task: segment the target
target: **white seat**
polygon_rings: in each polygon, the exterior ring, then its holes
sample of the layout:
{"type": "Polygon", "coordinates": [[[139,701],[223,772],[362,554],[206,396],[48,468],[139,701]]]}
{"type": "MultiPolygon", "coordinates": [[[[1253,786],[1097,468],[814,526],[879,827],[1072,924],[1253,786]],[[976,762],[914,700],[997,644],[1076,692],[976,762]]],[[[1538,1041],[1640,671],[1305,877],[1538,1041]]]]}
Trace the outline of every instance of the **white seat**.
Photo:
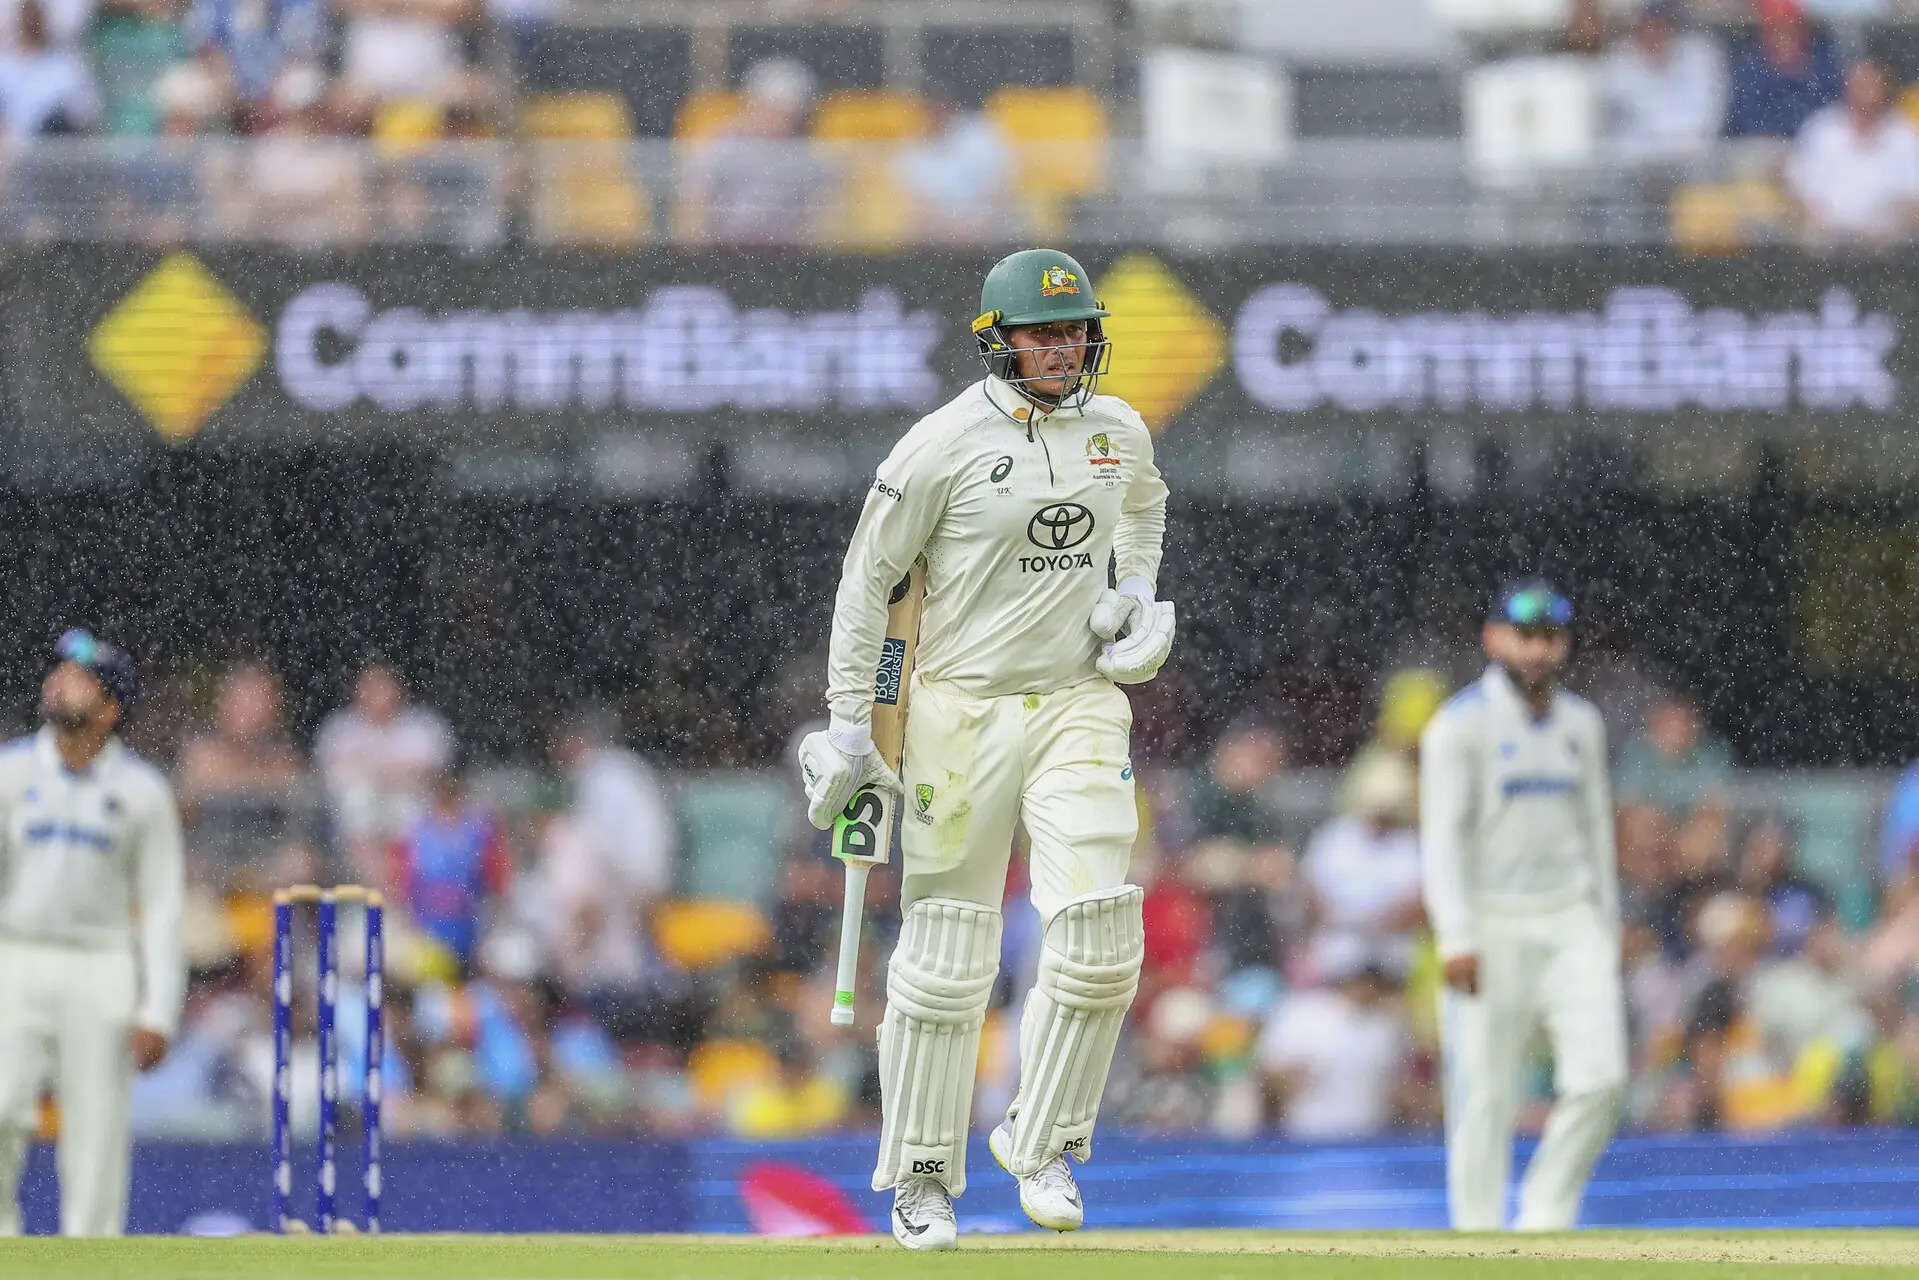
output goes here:
{"type": "Polygon", "coordinates": [[[1429,0],[1433,12],[1443,24],[1458,31],[1472,33],[1490,33],[1525,30],[1549,30],[1564,26],[1572,10],[1572,0],[1429,0]]]}
{"type": "Polygon", "coordinates": [[[1142,61],[1140,95],[1146,151],[1157,164],[1197,160],[1269,164],[1281,162],[1290,150],[1293,133],[1293,94],[1290,80],[1279,67],[1264,58],[1177,48],[1149,50],[1142,61]]]}
{"type": "Polygon", "coordinates": [[[1486,184],[1504,186],[1531,182],[1544,172],[1590,164],[1597,155],[1600,130],[1600,108],[1596,70],[1590,61],[1572,55],[1519,58],[1485,64],[1465,73],[1462,101],[1466,154],[1475,177],[1486,184]]]}

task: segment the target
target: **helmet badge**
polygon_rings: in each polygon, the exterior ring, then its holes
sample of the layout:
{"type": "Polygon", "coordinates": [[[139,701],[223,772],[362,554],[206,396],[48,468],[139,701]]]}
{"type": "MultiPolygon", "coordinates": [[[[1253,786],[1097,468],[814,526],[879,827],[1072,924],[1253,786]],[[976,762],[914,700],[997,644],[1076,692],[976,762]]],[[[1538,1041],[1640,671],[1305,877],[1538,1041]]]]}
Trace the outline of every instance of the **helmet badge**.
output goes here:
{"type": "Polygon", "coordinates": [[[1055,265],[1045,269],[1042,278],[1041,296],[1048,297],[1064,294],[1077,295],[1080,291],[1077,283],[1078,277],[1061,266],[1055,265]]]}

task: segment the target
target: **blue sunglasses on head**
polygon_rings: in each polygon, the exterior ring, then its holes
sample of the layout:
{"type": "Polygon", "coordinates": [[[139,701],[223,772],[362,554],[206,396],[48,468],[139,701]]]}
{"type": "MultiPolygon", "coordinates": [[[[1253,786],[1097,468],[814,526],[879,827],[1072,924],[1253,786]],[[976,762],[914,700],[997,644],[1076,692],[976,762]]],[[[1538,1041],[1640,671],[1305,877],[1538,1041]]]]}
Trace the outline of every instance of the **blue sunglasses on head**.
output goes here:
{"type": "Polygon", "coordinates": [[[1540,587],[1519,590],[1508,595],[1501,604],[1500,617],[1515,627],[1568,629],[1573,621],[1573,606],[1567,598],[1548,588],[1540,587]]]}
{"type": "Polygon", "coordinates": [[[55,652],[60,659],[72,661],[83,666],[92,666],[100,655],[101,645],[90,633],[82,629],[70,629],[61,635],[56,643],[55,652]]]}

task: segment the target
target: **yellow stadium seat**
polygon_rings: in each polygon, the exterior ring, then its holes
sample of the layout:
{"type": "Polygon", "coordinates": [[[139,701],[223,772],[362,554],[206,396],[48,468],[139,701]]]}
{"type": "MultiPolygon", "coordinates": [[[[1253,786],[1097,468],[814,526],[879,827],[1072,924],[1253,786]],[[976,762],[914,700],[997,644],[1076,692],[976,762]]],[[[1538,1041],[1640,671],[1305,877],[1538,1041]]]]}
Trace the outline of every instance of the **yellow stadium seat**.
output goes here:
{"type": "MultiPolygon", "coordinates": [[[[629,247],[647,239],[651,224],[651,201],[643,185],[633,175],[628,149],[622,140],[585,138],[565,133],[545,138],[528,150],[533,159],[531,212],[533,233],[537,241],[603,247],[629,247]]],[[[556,123],[549,116],[540,122],[543,126],[556,123]]]]}
{"type": "Polygon", "coordinates": [[[1014,146],[1019,156],[1019,189],[1026,201],[1031,233],[1048,236],[1064,231],[1070,198],[1104,191],[1107,180],[1107,144],[1109,133],[1106,110],[1093,91],[1083,86],[1038,87],[1008,86],[995,91],[985,104],[985,114],[1014,146]]]}
{"type": "Polygon", "coordinates": [[[764,917],[749,902],[715,899],[683,899],[664,902],[655,910],[652,923],[655,941],[664,956],[687,969],[697,969],[757,952],[771,940],[771,930],[764,917]]]}
{"type": "Polygon", "coordinates": [[[1687,184],[1674,192],[1669,205],[1669,229],[1674,245],[1683,252],[1706,255],[1736,252],[1753,243],[1756,233],[1783,229],[1790,223],[1790,208],[1778,187],[1768,180],[1755,178],[1721,182],[1687,184]]]}
{"type": "Polygon", "coordinates": [[[823,239],[839,248],[872,251],[896,249],[907,237],[912,219],[912,200],[899,185],[894,172],[895,157],[889,148],[877,152],[865,151],[848,157],[835,201],[823,212],[820,230],[823,239]]]}
{"type": "Polygon", "coordinates": [[[700,90],[688,94],[679,107],[675,120],[674,136],[681,140],[695,140],[711,136],[719,131],[739,113],[743,105],[743,98],[738,92],[718,90],[700,90]]]}
{"type": "Polygon", "coordinates": [[[627,247],[645,239],[650,220],[650,201],[638,184],[617,173],[597,173],[581,170],[569,173],[564,180],[553,185],[546,197],[550,202],[540,237],[549,241],[607,247],[627,247]]]}
{"type": "Polygon", "coordinates": [[[894,90],[839,90],[825,96],[815,113],[811,135],[816,139],[828,142],[898,142],[923,138],[931,129],[931,116],[926,103],[915,94],[894,90]]]}
{"type": "Polygon", "coordinates": [[[771,1050],[759,1041],[747,1039],[715,1039],[702,1042],[693,1049],[688,1059],[687,1074],[696,1095],[708,1107],[720,1107],[735,1092],[746,1087],[774,1080],[779,1074],[778,1060],[771,1050]]]}
{"type": "Polygon", "coordinates": [[[376,149],[387,156],[405,155],[442,138],[444,133],[444,111],[440,103],[419,99],[402,99],[385,103],[379,107],[371,126],[370,135],[376,149]]]}
{"type": "Polygon", "coordinates": [[[728,1130],[741,1137],[763,1140],[782,1140],[804,1138],[832,1130],[842,1122],[853,1100],[845,1084],[828,1076],[816,1076],[793,1085],[778,1079],[748,1082],[738,1089],[727,1107],[728,1130]]]}
{"type": "Polygon", "coordinates": [[[624,140],[634,137],[634,127],[629,107],[624,99],[610,92],[592,91],[530,95],[522,102],[520,118],[522,136],[534,140],[571,141],[624,140]]]}

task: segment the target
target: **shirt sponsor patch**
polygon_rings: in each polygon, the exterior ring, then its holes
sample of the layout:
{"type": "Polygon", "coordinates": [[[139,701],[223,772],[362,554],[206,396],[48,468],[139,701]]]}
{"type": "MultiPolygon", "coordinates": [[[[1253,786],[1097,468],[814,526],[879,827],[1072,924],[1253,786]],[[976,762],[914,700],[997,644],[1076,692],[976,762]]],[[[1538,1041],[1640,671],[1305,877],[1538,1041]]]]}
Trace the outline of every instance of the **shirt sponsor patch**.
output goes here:
{"type": "Polygon", "coordinates": [[[1505,779],[1501,786],[1502,795],[1507,799],[1529,795],[1545,796],[1549,795],[1568,794],[1578,791],[1579,781],[1574,778],[1539,775],[1535,776],[1521,776],[1505,779]]]}

